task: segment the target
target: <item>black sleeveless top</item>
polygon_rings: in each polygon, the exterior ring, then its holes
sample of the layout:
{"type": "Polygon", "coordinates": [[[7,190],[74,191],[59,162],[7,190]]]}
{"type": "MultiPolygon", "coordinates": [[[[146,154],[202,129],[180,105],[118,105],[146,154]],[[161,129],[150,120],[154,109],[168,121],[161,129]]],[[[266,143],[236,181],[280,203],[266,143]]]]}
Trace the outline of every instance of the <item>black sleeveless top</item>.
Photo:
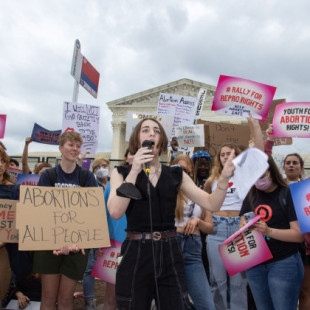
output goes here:
{"type": "MultiPolygon", "coordinates": [[[[169,167],[162,164],[162,170],[159,179],[155,188],[150,183],[151,202],[153,229],[153,231],[158,231],[175,230],[175,211],[178,191],[182,180],[182,167],[169,167]]],[[[142,196],[141,200],[131,200],[126,211],[127,221],[127,231],[140,232],[150,232],[150,218],[149,203],[147,191],[148,178],[143,170],[138,175],[135,186],[138,188],[142,196]]],[[[125,180],[131,169],[131,165],[129,166],[121,166],[117,167],[118,172],[123,176],[125,180]]]]}

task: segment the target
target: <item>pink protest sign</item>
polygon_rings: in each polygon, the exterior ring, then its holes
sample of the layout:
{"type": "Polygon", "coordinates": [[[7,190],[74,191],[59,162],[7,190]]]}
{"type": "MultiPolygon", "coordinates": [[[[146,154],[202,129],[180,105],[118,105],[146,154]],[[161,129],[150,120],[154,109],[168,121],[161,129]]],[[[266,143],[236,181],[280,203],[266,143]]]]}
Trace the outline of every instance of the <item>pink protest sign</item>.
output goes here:
{"type": "Polygon", "coordinates": [[[122,243],[118,241],[111,239],[110,238],[111,246],[112,247],[107,248],[103,248],[104,252],[103,256],[97,258],[93,271],[91,275],[100,279],[106,282],[108,282],[115,285],[116,271],[118,264],[118,258],[120,254],[121,248],[122,243]]]}
{"type": "Polygon", "coordinates": [[[221,75],[219,79],[212,106],[212,110],[217,112],[219,114],[247,117],[250,112],[254,118],[262,121],[266,120],[276,89],[275,87],[245,79],[221,75]]]}
{"type": "Polygon", "coordinates": [[[5,131],[6,119],[6,115],[0,115],[0,138],[4,138],[5,131]]]}
{"type": "Polygon", "coordinates": [[[226,240],[219,246],[219,252],[225,267],[230,277],[231,276],[259,264],[272,258],[273,257],[265,240],[263,236],[260,232],[253,230],[249,229],[255,222],[259,220],[261,216],[257,216],[226,240]]]}
{"type": "Polygon", "coordinates": [[[289,102],[287,103],[279,104],[276,108],[273,119],[273,135],[276,137],[291,137],[310,138],[310,102],[289,102]]]}

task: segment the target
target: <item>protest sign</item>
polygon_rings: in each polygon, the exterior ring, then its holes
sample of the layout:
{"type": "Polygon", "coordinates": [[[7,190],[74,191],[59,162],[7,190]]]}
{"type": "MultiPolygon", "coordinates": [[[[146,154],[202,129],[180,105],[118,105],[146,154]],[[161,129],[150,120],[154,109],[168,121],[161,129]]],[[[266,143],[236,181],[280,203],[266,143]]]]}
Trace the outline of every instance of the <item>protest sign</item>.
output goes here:
{"type": "Polygon", "coordinates": [[[130,136],[134,128],[142,119],[149,118],[153,118],[159,122],[163,127],[168,138],[170,137],[172,132],[173,126],[173,122],[174,116],[170,115],[147,114],[144,112],[127,111],[126,130],[126,135],[125,140],[129,142],[130,136]]]}
{"type": "Polygon", "coordinates": [[[212,110],[220,114],[248,117],[248,114],[251,113],[253,117],[259,120],[265,121],[275,93],[276,87],[271,86],[264,84],[241,78],[222,75],[220,75],[212,106],[212,110]]]}
{"type": "Polygon", "coordinates": [[[21,169],[9,167],[8,169],[9,175],[10,173],[10,178],[13,183],[16,183],[17,182],[17,178],[19,174],[22,174],[22,170],[21,169]]]}
{"type": "MultiPolygon", "coordinates": [[[[171,94],[159,93],[158,105],[157,114],[160,115],[170,115],[174,116],[173,127],[186,125],[190,125],[194,123],[195,115],[196,111],[197,99],[194,97],[171,94]]],[[[174,136],[174,128],[171,137],[174,136]]]]}
{"type": "Polygon", "coordinates": [[[118,241],[111,239],[111,247],[102,249],[104,252],[103,256],[98,257],[95,264],[91,275],[92,277],[96,277],[106,282],[108,282],[114,285],[115,285],[116,275],[116,270],[118,266],[118,258],[120,254],[121,251],[121,247],[122,243],[118,241]]]}
{"type": "Polygon", "coordinates": [[[59,249],[65,244],[69,245],[76,244],[81,248],[93,248],[110,246],[106,214],[102,188],[96,187],[78,187],[72,188],[50,187],[20,186],[20,200],[17,206],[16,226],[19,231],[19,250],[52,250],[59,249]]]}
{"type": "Polygon", "coordinates": [[[290,188],[297,217],[301,232],[304,233],[310,232],[310,179],[290,184],[290,188]]]}
{"type": "Polygon", "coordinates": [[[229,275],[232,276],[240,272],[250,268],[268,260],[273,257],[265,240],[261,232],[256,231],[249,228],[251,226],[257,221],[261,218],[260,214],[253,219],[221,244],[218,249],[223,262],[226,269],[229,275]]]}
{"type": "Polygon", "coordinates": [[[202,88],[200,88],[197,98],[196,109],[195,117],[195,121],[198,120],[201,114],[203,108],[204,102],[206,98],[207,93],[206,89],[202,88]]]}
{"type": "Polygon", "coordinates": [[[175,127],[175,136],[177,137],[178,141],[179,147],[185,147],[183,148],[190,147],[203,147],[204,145],[204,128],[203,124],[198,124],[200,125],[193,125],[179,126],[175,127]]]}
{"type": "Polygon", "coordinates": [[[0,199],[0,241],[8,243],[17,243],[18,241],[18,231],[16,228],[16,204],[18,201],[16,200],[0,199]]]}
{"type": "Polygon", "coordinates": [[[89,170],[91,165],[91,158],[85,158],[83,159],[82,168],[88,170],[89,170]]]}
{"type": "Polygon", "coordinates": [[[277,137],[291,137],[310,138],[310,102],[290,102],[277,105],[274,115],[273,120],[273,135],[277,137]]]}
{"type": "Polygon", "coordinates": [[[6,121],[6,115],[2,115],[4,114],[0,115],[0,137],[1,139],[4,138],[5,131],[6,121]]]}
{"type": "Polygon", "coordinates": [[[204,147],[195,147],[195,151],[206,150],[213,158],[217,153],[221,145],[225,143],[234,143],[244,148],[248,146],[250,136],[249,132],[248,125],[231,124],[225,123],[210,122],[198,120],[197,124],[204,124],[204,136],[205,138],[204,147]]]}
{"type": "Polygon", "coordinates": [[[80,133],[83,139],[83,144],[81,148],[81,152],[88,152],[91,154],[95,154],[97,151],[99,131],[100,107],[95,106],[91,105],[74,103],[68,102],[64,102],[63,120],[62,127],[62,132],[69,131],[76,131],[80,133]]]}
{"type": "Polygon", "coordinates": [[[80,83],[93,97],[97,98],[98,92],[98,88],[99,84],[100,74],[84,56],[83,55],[82,62],[81,72],[80,79],[80,83]]]}
{"type": "Polygon", "coordinates": [[[17,181],[16,183],[20,185],[26,185],[37,186],[40,178],[40,175],[38,174],[22,174],[22,173],[17,175],[17,181]]]}
{"type": "Polygon", "coordinates": [[[33,129],[31,137],[34,142],[43,143],[43,144],[58,145],[59,143],[58,144],[59,137],[61,133],[61,130],[51,131],[46,129],[35,123],[33,129]]]}
{"type": "MultiPolygon", "coordinates": [[[[267,136],[266,131],[269,126],[269,124],[272,124],[273,118],[275,111],[277,105],[287,102],[286,101],[285,99],[276,99],[275,101],[274,99],[269,110],[268,115],[265,122],[261,122],[260,124],[264,137],[264,139],[267,139],[267,136]]],[[[274,146],[285,145],[291,145],[292,143],[292,138],[290,137],[280,137],[282,138],[277,137],[273,137],[274,145],[274,146]]]]}
{"type": "Polygon", "coordinates": [[[268,161],[268,157],[265,153],[254,147],[252,147],[247,149],[233,159],[233,164],[235,165],[234,176],[234,183],[238,189],[237,193],[240,199],[243,201],[250,189],[255,183],[265,172],[269,166],[268,161]],[[255,169],[252,168],[255,167],[255,169]]]}

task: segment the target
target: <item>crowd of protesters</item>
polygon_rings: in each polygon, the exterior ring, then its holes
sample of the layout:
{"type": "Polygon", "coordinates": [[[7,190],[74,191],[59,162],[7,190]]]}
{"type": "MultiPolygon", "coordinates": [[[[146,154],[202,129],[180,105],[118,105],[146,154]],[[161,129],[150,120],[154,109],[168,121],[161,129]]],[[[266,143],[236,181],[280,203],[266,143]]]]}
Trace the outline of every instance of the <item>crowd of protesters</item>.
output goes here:
{"type": "MultiPolygon", "coordinates": [[[[288,154],[283,161],[284,178],[271,157],[273,141],[270,135],[263,145],[263,137],[258,123],[250,116],[248,120],[252,144],[267,153],[269,167],[251,189],[244,200],[240,199],[235,185],[233,160],[241,151],[239,146],[231,143],[222,145],[213,159],[206,150],[195,152],[192,157],[178,152],[177,139],[172,140],[167,164],[160,163],[160,156],[168,152],[168,139],[160,122],[150,118],[140,121],[133,131],[122,165],[115,167],[110,173],[110,161],[104,158],[96,158],[92,163],[92,171],[82,169],[80,150],[84,140],[77,132],[66,132],[60,136],[59,147],[62,157],[60,163],[54,168],[48,163],[38,163],[32,173],[28,165],[28,149],[31,139],[26,138],[22,161],[22,172],[40,174],[38,186],[61,187],[101,187],[105,198],[110,236],[115,229],[121,231],[122,244],[116,276],[116,285],[107,282],[103,309],[193,309],[240,310],[253,309],[264,310],[281,309],[296,310],[299,302],[299,310],[310,309],[310,250],[309,234],[303,235],[300,231],[288,184],[303,180],[304,162],[299,153],[288,154]],[[229,277],[218,251],[218,246],[246,223],[247,215],[251,213],[258,214],[258,208],[263,205],[268,206],[270,217],[262,218],[252,228],[262,233],[273,256],[271,260],[229,277]]],[[[0,299],[4,308],[11,299],[16,299],[19,308],[26,309],[30,301],[40,301],[42,309],[72,309],[74,292],[78,281],[83,281],[83,295],[86,310],[97,309],[94,291],[95,279],[91,276],[97,257],[103,255],[104,249],[80,249],[78,244],[65,245],[53,251],[18,251],[18,244],[0,242],[0,299]]],[[[0,199],[19,200],[19,187],[10,179],[9,168],[19,168],[19,161],[8,156],[5,146],[0,144],[0,199]]],[[[266,132],[272,133],[272,126],[266,132]]]]}

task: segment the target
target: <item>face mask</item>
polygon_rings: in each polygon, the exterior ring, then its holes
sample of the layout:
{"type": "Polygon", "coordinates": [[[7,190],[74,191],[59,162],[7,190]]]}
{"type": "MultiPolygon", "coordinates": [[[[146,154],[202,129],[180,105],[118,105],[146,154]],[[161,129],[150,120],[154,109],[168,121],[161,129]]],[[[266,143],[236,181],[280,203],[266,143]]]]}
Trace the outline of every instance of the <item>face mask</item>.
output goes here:
{"type": "Polygon", "coordinates": [[[97,177],[97,178],[102,179],[106,178],[109,174],[109,169],[107,169],[102,167],[98,169],[97,170],[95,173],[97,177]]]}
{"type": "Polygon", "coordinates": [[[268,189],[272,184],[272,182],[269,178],[268,175],[264,177],[257,180],[255,184],[255,187],[259,190],[264,191],[268,189]]]}

